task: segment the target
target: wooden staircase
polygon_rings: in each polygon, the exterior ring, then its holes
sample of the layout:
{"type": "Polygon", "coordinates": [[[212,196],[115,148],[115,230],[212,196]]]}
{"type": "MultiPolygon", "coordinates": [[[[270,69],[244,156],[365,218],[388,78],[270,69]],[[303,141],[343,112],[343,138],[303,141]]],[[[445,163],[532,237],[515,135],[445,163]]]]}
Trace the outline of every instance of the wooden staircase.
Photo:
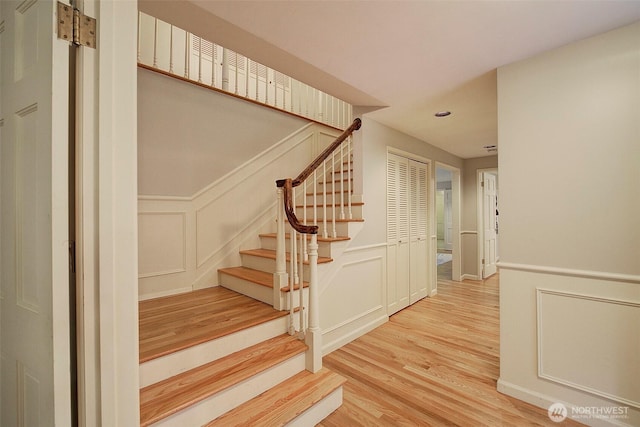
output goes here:
{"type": "Polygon", "coordinates": [[[341,405],[343,378],[325,369],[315,374],[305,371],[305,352],[307,347],[302,341],[286,334],[286,312],[277,311],[268,305],[222,287],[214,287],[188,293],[140,302],[140,362],[141,384],[140,398],[141,426],[166,426],[239,425],[266,426],[292,424],[314,425],[341,405]]]}
{"type": "MultiPolygon", "coordinates": [[[[318,357],[319,353],[311,353],[304,342],[286,332],[293,330],[289,313],[300,308],[290,306],[309,285],[308,268],[304,271],[300,284],[280,288],[280,301],[275,305],[278,292],[274,292],[274,273],[276,269],[276,236],[273,232],[260,235],[261,247],[240,251],[242,265],[219,270],[219,286],[182,294],[140,302],[140,426],[266,426],[287,425],[310,426],[317,424],[342,404],[342,385],[347,380],[325,368],[308,368],[309,356],[318,357]],[[274,306],[281,307],[286,300],[284,311],[275,310],[274,306]],[[293,299],[283,297],[298,292],[293,299]]],[[[362,223],[362,202],[350,203],[352,219],[340,219],[342,212],[333,209],[350,195],[344,192],[345,176],[352,181],[353,172],[342,170],[316,183],[321,190],[315,194],[302,194],[296,209],[297,218],[312,218],[314,213],[308,206],[320,195],[327,207],[321,205],[315,210],[319,227],[317,271],[321,281],[323,268],[328,269],[334,258],[346,249],[355,224],[362,223]],[[322,225],[325,214],[328,222],[322,225]]],[[[359,128],[355,121],[349,131],[359,128]]],[[[312,340],[316,349],[322,348],[312,340]]],[[[291,261],[287,252],[286,263],[291,261]]]]}

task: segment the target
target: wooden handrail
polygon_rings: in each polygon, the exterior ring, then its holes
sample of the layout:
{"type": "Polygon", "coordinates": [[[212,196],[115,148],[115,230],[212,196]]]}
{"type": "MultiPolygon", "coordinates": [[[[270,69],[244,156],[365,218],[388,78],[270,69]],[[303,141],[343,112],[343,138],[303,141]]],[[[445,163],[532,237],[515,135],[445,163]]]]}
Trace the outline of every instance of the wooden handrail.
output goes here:
{"type": "Polygon", "coordinates": [[[285,213],[290,224],[296,231],[305,234],[318,234],[318,226],[312,226],[301,224],[295,215],[293,197],[293,188],[298,186],[308,178],[352,133],[360,128],[362,123],[360,118],[356,118],[350,126],[344,130],[342,134],[337,137],[335,141],[331,144],[313,161],[293,180],[290,178],[278,180],[276,182],[277,187],[283,188],[284,203],[285,213]]]}

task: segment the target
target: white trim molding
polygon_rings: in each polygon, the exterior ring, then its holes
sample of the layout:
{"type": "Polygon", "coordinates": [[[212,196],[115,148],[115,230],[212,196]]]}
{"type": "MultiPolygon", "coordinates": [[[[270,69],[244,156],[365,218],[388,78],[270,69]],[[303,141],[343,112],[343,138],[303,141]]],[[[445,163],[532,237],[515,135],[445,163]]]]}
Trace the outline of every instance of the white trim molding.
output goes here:
{"type": "Polygon", "coordinates": [[[503,262],[498,262],[498,268],[503,269],[539,273],[575,277],[614,281],[619,282],[624,282],[636,284],[640,284],[640,275],[632,275],[608,272],[604,272],[556,267],[503,262]]]}

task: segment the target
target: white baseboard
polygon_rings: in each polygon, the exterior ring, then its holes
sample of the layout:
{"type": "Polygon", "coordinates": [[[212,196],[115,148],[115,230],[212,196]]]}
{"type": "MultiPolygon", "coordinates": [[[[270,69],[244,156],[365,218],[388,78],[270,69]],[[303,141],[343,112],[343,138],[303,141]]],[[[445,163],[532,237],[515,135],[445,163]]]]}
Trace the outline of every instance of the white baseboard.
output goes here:
{"type": "MultiPolygon", "coordinates": [[[[518,399],[535,406],[547,410],[553,403],[562,403],[568,410],[571,415],[571,408],[580,407],[580,405],[574,405],[568,402],[540,393],[522,387],[505,381],[499,378],[497,382],[497,390],[501,393],[518,399]]],[[[575,420],[581,423],[594,427],[609,427],[613,426],[620,427],[632,427],[632,425],[626,423],[621,419],[589,418],[581,418],[575,420]]]]}
{"type": "Polygon", "coordinates": [[[461,281],[468,280],[482,280],[480,276],[476,275],[468,274],[462,274],[460,278],[461,281]]]}
{"type": "Polygon", "coordinates": [[[379,317],[356,329],[348,333],[349,334],[342,335],[337,339],[331,342],[323,344],[323,355],[326,355],[339,348],[345,345],[363,335],[369,332],[387,322],[389,318],[385,313],[384,315],[379,317]]]}

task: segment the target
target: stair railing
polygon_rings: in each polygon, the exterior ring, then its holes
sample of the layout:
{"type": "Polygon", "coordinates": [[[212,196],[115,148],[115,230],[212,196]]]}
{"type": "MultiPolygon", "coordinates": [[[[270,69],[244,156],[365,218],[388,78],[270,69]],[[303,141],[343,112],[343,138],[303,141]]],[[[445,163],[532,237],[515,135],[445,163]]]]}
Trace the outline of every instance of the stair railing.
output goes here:
{"type": "Polygon", "coordinates": [[[361,127],[361,120],[357,117],[351,125],[294,179],[289,178],[276,181],[277,187],[277,219],[276,270],[274,274],[274,307],[281,310],[288,305],[289,311],[289,333],[293,335],[298,334],[309,346],[306,369],[316,373],[322,366],[322,350],[319,320],[318,263],[318,235],[320,228],[324,239],[337,238],[336,219],[352,219],[352,147],[351,134],[361,127]],[[282,297],[283,291],[288,289],[288,302],[282,297]],[[308,283],[308,295],[305,299],[305,276],[308,283]],[[302,222],[298,217],[296,210],[302,210],[302,222]],[[296,188],[301,186],[302,194],[296,195],[296,188]],[[287,235],[289,239],[290,251],[286,251],[287,235]],[[322,186],[322,191],[318,192],[318,186],[322,186]],[[290,267],[287,272],[287,261],[290,267]]]}

